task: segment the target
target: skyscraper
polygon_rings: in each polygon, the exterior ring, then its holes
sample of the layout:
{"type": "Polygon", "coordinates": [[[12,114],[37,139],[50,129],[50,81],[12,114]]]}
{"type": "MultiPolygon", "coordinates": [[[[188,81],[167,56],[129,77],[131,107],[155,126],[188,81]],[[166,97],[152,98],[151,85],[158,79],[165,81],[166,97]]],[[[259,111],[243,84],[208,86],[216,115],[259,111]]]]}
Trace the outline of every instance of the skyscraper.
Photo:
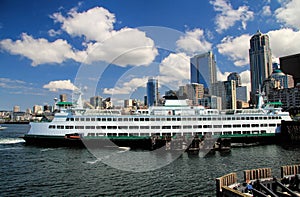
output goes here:
{"type": "Polygon", "coordinates": [[[158,104],[158,80],[154,78],[149,78],[147,84],[147,100],[148,106],[154,106],[158,104]]]}
{"type": "Polygon", "coordinates": [[[249,54],[250,62],[251,84],[251,98],[253,103],[256,104],[256,99],[255,95],[263,85],[264,80],[267,79],[272,72],[272,56],[269,42],[269,38],[268,35],[266,35],[262,34],[258,29],[257,33],[252,36],[250,40],[250,45],[249,54]]]}
{"type": "Polygon", "coordinates": [[[242,86],[241,85],[241,79],[240,75],[236,72],[233,72],[229,74],[227,78],[227,81],[231,81],[232,80],[236,81],[236,87],[242,86]]]}
{"type": "Polygon", "coordinates": [[[194,83],[203,84],[206,91],[211,90],[211,86],[212,84],[217,82],[216,65],[216,63],[214,55],[211,50],[209,52],[195,56],[190,59],[190,69],[191,79],[191,83],[194,83]]]}

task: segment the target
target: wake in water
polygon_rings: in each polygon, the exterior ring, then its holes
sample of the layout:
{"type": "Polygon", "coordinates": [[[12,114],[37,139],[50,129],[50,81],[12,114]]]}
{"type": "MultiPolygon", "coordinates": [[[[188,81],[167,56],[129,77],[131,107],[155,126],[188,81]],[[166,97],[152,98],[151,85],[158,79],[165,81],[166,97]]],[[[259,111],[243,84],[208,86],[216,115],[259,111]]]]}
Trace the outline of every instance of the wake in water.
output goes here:
{"type": "Polygon", "coordinates": [[[11,144],[24,143],[25,141],[23,139],[19,138],[0,138],[0,145],[3,144],[1,145],[6,144],[11,144]]]}

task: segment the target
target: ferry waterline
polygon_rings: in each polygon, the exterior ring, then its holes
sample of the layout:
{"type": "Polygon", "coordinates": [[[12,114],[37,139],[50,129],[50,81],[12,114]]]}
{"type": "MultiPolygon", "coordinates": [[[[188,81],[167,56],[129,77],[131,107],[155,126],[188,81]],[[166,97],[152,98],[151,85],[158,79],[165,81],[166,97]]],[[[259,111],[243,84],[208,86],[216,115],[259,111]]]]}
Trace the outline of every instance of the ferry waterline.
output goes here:
{"type": "Polygon", "coordinates": [[[281,112],[281,103],[278,102],[268,103],[256,109],[240,109],[224,111],[220,111],[215,109],[206,109],[201,106],[189,106],[185,100],[166,100],[164,106],[154,106],[147,109],[140,109],[130,114],[122,114],[120,110],[110,110],[84,109],[81,107],[73,107],[68,104],[67,107],[61,102],[59,112],[55,114],[54,119],[50,122],[31,122],[29,132],[22,137],[27,144],[59,146],[80,145],[84,144],[90,146],[103,146],[110,145],[125,146],[135,148],[155,149],[165,145],[169,145],[179,139],[183,142],[190,143],[195,139],[207,137],[215,139],[222,138],[231,138],[231,143],[272,143],[280,132],[281,120],[287,121],[291,119],[288,112],[281,112]]]}

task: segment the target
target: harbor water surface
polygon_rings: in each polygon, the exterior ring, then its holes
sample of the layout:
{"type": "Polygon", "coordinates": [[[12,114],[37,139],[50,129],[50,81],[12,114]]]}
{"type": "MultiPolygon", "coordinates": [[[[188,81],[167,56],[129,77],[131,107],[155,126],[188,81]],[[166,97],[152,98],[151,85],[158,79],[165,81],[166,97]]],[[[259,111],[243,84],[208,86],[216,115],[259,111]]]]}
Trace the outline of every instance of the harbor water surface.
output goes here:
{"type": "MultiPolygon", "coordinates": [[[[224,154],[217,152],[211,155],[189,156],[185,153],[173,161],[169,164],[153,170],[141,172],[134,172],[134,169],[126,170],[117,169],[95,157],[88,149],[82,148],[59,147],[57,148],[47,148],[31,146],[26,146],[23,140],[18,137],[28,131],[30,125],[2,125],[8,128],[0,132],[0,196],[205,196],[215,196],[215,178],[231,172],[237,172],[240,182],[243,178],[243,170],[267,167],[272,168],[272,175],[280,177],[280,166],[295,164],[300,164],[300,155],[299,148],[291,148],[287,149],[277,145],[258,146],[238,148],[233,148],[230,153],[224,154]]],[[[139,151],[139,154],[149,155],[149,161],[146,156],[142,161],[136,161],[136,151],[125,149],[112,148],[100,150],[118,155],[126,155],[127,159],[137,163],[141,165],[153,162],[153,153],[148,151],[139,151]]],[[[165,156],[172,158],[172,153],[168,152],[165,156]]],[[[157,155],[156,162],[163,158],[157,155]]],[[[120,162],[115,159],[115,163],[120,162]]]]}

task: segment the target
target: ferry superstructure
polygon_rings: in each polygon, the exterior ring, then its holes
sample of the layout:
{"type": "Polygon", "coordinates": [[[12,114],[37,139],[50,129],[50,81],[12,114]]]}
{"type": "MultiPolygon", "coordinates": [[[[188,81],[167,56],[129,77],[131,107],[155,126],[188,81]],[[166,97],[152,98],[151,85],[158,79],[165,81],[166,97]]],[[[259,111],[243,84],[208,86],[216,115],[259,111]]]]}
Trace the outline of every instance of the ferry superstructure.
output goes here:
{"type": "Polygon", "coordinates": [[[129,114],[124,114],[119,110],[107,110],[85,109],[76,108],[60,109],[60,112],[55,114],[54,119],[50,122],[30,122],[31,127],[28,133],[24,135],[25,141],[30,144],[45,143],[53,143],[72,142],[77,139],[94,140],[109,139],[115,142],[122,142],[128,145],[128,142],[166,137],[175,138],[180,136],[191,137],[197,136],[202,137],[207,135],[216,138],[231,138],[235,142],[244,142],[245,140],[272,137],[279,133],[282,120],[286,121],[291,120],[288,112],[282,112],[279,102],[266,104],[262,107],[255,109],[240,109],[223,111],[219,111],[215,109],[206,109],[201,106],[188,106],[186,100],[167,100],[164,106],[156,106],[145,109],[137,110],[129,114]]]}

